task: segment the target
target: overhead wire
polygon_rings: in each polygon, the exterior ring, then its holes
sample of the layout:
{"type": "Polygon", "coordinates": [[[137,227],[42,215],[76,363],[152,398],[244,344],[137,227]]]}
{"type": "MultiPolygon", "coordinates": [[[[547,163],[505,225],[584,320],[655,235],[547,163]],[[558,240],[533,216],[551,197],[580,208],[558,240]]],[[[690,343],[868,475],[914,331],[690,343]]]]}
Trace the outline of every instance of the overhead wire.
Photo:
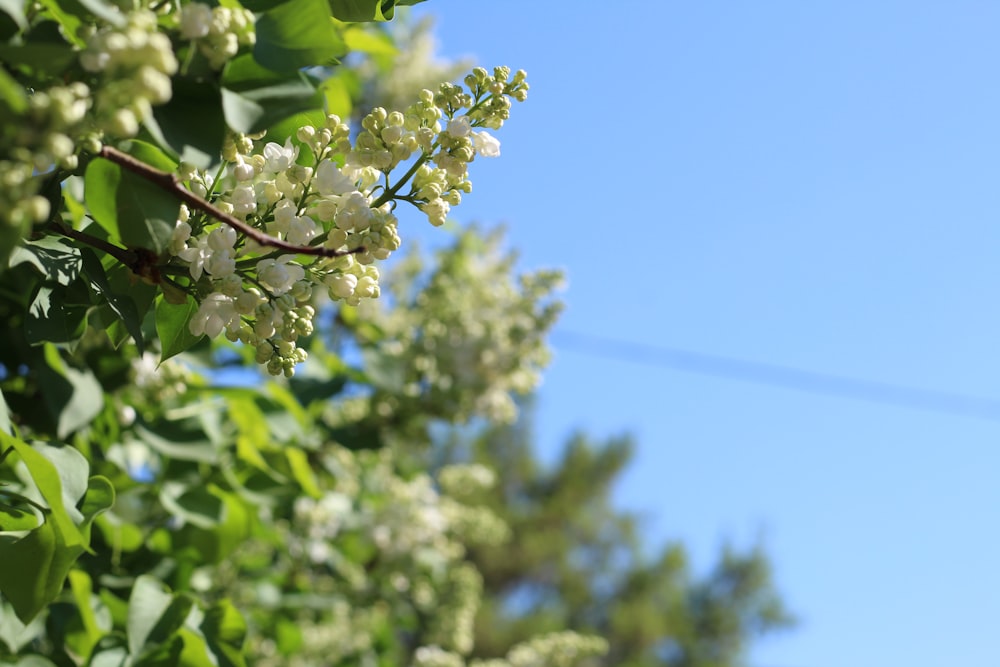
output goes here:
{"type": "Polygon", "coordinates": [[[620,361],[669,368],[678,371],[783,388],[808,393],[819,394],[913,409],[996,421],[1000,421],[1000,399],[955,392],[930,389],[815,371],[796,367],[695,351],[688,349],[629,341],[564,330],[555,330],[552,335],[553,344],[559,349],[620,361]]]}

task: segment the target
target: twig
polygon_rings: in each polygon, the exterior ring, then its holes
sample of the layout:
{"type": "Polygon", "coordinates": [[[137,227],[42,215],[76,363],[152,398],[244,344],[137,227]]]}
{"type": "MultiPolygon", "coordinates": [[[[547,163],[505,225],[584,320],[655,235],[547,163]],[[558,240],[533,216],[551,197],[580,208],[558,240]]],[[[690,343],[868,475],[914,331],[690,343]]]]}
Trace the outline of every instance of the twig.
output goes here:
{"type": "Polygon", "coordinates": [[[241,232],[262,246],[272,247],[297,254],[310,255],[325,257],[335,257],[364,252],[364,246],[345,251],[331,249],[321,246],[303,246],[292,244],[271,236],[241,220],[222,211],[210,203],[192,193],[183,186],[176,175],[152,167],[135,158],[112,147],[105,144],[97,155],[111,161],[167,191],[194,209],[199,210],[241,232]]]}
{"type": "Polygon", "coordinates": [[[49,226],[62,235],[100,250],[116,259],[130,270],[134,270],[139,265],[139,257],[135,251],[119,247],[103,240],[73,229],[59,222],[51,221],[49,226]]]}

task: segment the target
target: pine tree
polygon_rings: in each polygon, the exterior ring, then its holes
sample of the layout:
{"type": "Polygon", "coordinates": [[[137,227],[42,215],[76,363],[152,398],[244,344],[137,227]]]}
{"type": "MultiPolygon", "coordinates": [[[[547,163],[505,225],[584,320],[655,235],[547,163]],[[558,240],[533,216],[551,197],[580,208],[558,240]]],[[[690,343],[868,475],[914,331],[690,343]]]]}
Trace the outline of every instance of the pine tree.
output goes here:
{"type": "Polygon", "coordinates": [[[790,626],[793,621],[773,586],[768,559],[759,546],[743,551],[726,546],[707,575],[695,576],[683,545],[672,542],[657,550],[644,543],[636,514],[614,508],[610,492],[633,456],[634,444],[627,436],[596,442],[580,433],[568,439],[557,462],[551,468],[541,465],[533,448],[531,420],[525,417],[513,425],[486,429],[476,435],[454,434],[443,449],[445,459],[479,463],[495,471],[498,481],[480,500],[508,523],[511,535],[503,548],[471,549],[468,556],[483,575],[485,595],[476,622],[475,653],[484,658],[504,655],[512,645],[535,633],[570,629],[607,637],[611,650],[600,664],[622,667],[726,667],[739,664],[753,638],[790,626]]]}

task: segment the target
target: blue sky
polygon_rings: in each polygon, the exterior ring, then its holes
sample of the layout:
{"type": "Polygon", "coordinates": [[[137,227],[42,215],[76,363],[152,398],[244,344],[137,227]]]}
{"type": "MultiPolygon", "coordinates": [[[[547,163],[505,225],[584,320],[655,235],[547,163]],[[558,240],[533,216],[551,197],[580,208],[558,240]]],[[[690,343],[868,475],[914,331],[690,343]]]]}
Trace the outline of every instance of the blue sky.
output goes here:
{"type": "Polygon", "coordinates": [[[594,356],[568,344],[572,333],[681,349],[912,387],[1000,398],[1000,86],[1000,4],[991,2],[584,2],[570,4],[429,0],[418,12],[437,14],[441,54],[527,69],[532,93],[501,132],[503,156],[473,165],[474,191],[454,213],[463,222],[505,223],[526,267],[559,266],[568,271],[567,311],[555,334],[557,356],[541,390],[538,420],[542,445],[550,456],[575,427],[602,436],[630,431],[638,438],[638,457],[616,493],[620,505],[643,512],[651,540],[680,539],[703,567],[726,539],[746,546],[761,538],[774,561],[778,584],[802,622],[798,629],[755,646],[750,664],[761,667],[829,667],[983,665],[1000,661],[1000,536],[1000,420],[965,417],[671,370],[640,357],[630,361],[594,356]]]}

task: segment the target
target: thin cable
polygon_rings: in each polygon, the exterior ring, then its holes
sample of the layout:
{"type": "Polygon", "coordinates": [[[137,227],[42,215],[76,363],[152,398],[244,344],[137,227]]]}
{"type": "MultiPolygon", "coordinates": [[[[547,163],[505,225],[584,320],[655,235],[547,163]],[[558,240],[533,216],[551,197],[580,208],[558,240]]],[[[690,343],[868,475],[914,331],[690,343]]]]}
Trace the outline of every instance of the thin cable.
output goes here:
{"type": "Polygon", "coordinates": [[[627,362],[665,367],[684,372],[738,380],[751,383],[781,387],[808,393],[828,395],[875,403],[887,404],[925,411],[952,414],[1000,422],[1000,400],[979,396],[919,388],[812,371],[793,367],[698,352],[677,348],[624,341],[563,330],[553,332],[553,341],[556,346],[565,350],[627,362]]]}

